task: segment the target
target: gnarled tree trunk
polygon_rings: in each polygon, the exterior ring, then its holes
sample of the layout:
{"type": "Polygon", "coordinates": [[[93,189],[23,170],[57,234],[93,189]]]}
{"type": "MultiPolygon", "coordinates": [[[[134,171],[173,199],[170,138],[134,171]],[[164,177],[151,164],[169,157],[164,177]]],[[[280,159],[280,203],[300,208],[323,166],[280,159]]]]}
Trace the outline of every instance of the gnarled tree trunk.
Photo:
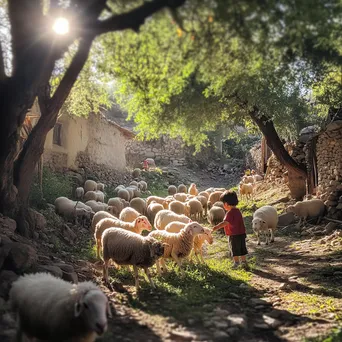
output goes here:
{"type": "Polygon", "coordinates": [[[258,109],[254,108],[253,110],[249,112],[250,116],[257,125],[263,134],[266,139],[268,145],[281,164],[285,166],[288,171],[289,185],[290,190],[292,197],[300,201],[306,193],[306,182],[307,174],[306,170],[301,167],[296,162],[289,154],[286,150],[277,133],[271,120],[265,116],[260,114],[258,109]]]}

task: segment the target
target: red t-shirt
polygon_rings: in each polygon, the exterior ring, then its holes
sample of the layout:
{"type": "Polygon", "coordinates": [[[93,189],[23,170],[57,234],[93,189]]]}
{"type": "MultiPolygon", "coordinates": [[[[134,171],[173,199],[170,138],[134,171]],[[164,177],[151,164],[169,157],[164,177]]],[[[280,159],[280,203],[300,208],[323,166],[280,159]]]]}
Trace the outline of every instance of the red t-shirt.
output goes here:
{"type": "Polygon", "coordinates": [[[235,208],[232,208],[226,215],[224,219],[224,221],[228,222],[228,224],[224,227],[225,235],[229,236],[234,235],[241,235],[246,233],[246,231],[242,215],[239,209],[235,208]]]}

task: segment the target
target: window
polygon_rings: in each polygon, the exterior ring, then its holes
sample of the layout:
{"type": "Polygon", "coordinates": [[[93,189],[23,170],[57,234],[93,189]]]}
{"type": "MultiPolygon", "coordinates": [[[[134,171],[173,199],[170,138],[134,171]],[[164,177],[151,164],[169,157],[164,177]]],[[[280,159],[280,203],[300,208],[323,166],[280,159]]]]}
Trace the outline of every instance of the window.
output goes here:
{"type": "Polygon", "coordinates": [[[53,136],[53,144],[55,144],[60,146],[62,145],[61,142],[61,134],[62,124],[58,123],[56,123],[55,127],[54,125],[53,136]]]}

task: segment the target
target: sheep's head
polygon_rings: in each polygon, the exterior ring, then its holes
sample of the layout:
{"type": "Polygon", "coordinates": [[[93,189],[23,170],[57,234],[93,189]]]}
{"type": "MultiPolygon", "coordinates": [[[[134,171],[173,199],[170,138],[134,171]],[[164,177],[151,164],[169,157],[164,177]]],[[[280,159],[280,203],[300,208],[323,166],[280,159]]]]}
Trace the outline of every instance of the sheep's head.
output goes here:
{"type": "Polygon", "coordinates": [[[187,233],[192,235],[193,236],[200,234],[204,234],[205,233],[204,228],[197,222],[190,222],[181,230],[183,230],[187,233]]]}
{"type": "Polygon", "coordinates": [[[149,250],[150,250],[150,254],[151,258],[153,258],[157,259],[163,256],[165,248],[169,246],[169,244],[159,241],[153,237],[149,236],[147,238],[149,250]]]}
{"type": "Polygon", "coordinates": [[[204,235],[206,239],[206,241],[210,244],[212,244],[213,243],[213,239],[212,232],[210,229],[206,228],[204,228],[204,235]]]}
{"type": "Polygon", "coordinates": [[[255,231],[263,230],[267,229],[267,225],[266,221],[263,220],[259,218],[254,218],[252,221],[252,229],[255,231]]]}
{"type": "Polygon", "coordinates": [[[149,221],[146,216],[139,216],[135,221],[135,226],[141,231],[146,230],[150,231],[152,230],[152,226],[150,222],[149,221]]]}
{"type": "Polygon", "coordinates": [[[86,326],[92,331],[96,332],[97,335],[101,336],[107,329],[107,317],[111,317],[111,312],[107,298],[102,291],[96,289],[86,292],[75,304],[74,309],[74,313],[75,317],[82,317],[85,322],[86,326]]]}

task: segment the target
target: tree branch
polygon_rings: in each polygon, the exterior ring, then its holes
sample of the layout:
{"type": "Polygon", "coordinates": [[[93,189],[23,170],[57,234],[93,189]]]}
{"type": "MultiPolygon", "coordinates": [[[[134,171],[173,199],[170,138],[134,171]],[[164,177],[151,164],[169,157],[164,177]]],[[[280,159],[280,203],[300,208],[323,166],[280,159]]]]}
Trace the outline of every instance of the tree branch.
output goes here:
{"type": "Polygon", "coordinates": [[[4,81],[6,78],[5,70],[4,57],[2,49],[2,45],[0,41],[0,82],[4,81]]]}
{"type": "Polygon", "coordinates": [[[127,13],[122,14],[113,16],[108,19],[101,21],[97,21],[97,25],[93,28],[92,32],[93,32],[97,35],[113,31],[128,29],[130,28],[137,32],[142,24],[144,23],[145,19],[154,13],[164,8],[176,9],[177,8],[184,4],[186,0],[153,0],[155,1],[148,2],[141,6],[127,13]]]}

